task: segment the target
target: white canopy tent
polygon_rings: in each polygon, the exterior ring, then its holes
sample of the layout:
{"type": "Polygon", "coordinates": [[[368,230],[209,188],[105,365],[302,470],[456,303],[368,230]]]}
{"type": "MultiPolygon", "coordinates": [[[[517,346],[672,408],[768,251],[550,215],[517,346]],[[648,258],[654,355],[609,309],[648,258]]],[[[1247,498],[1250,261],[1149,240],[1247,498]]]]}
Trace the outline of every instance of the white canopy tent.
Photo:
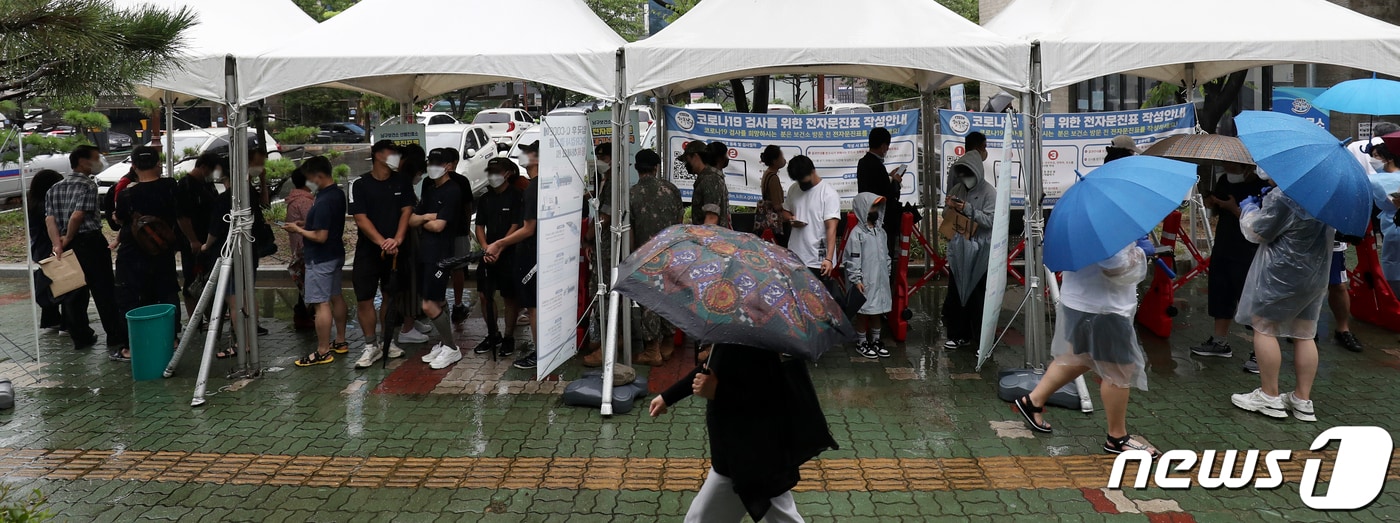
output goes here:
{"type": "Polygon", "coordinates": [[[172,0],[114,0],[118,8],[137,8],[148,6],[171,10],[190,8],[197,16],[197,23],[185,33],[186,45],[179,64],[138,88],[138,96],[159,101],[168,93],[175,100],[197,98],[224,103],[232,102],[226,96],[225,73],[227,58],[241,59],[254,56],[267,50],[282,37],[298,34],[318,24],[290,0],[241,0],[237,2],[172,0]]]}
{"type": "Polygon", "coordinates": [[[633,94],[664,88],[676,92],[738,77],[772,74],[829,74],[859,77],[933,90],[969,80],[987,82],[1018,91],[1026,89],[1029,48],[1025,43],[995,34],[929,0],[887,0],[855,6],[845,0],[707,0],[655,35],[626,46],[628,93],[633,94]]]}
{"type": "MultiPolygon", "coordinates": [[[[1181,0],[1167,4],[1150,0],[1015,0],[984,26],[1004,36],[1016,37],[1033,45],[1029,91],[1024,108],[1027,113],[1027,157],[1040,157],[1040,107],[1052,90],[1109,74],[1126,73],[1187,86],[1249,68],[1276,64],[1325,63],[1400,75],[1400,28],[1323,0],[1181,0]]],[[[1046,360],[1043,293],[1031,291],[1027,307],[1027,349],[1033,366],[1043,365],[1046,360]]],[[[1043,240],[1040,206],[1027,207],[1027,281],[1044,281],[1041,251],[1028,248],[1043,240]]],[[[1028,201],[1038,201],[1043,195],[1038,162],[1032,162],[1026,180],[1028,201]]]]}
{"type": "MultiPolygon", "coordinates": [[[[932,152],[935,133],[933,91],[965,81],[987,82],[1020,92],[1029,89],[1030,44],[992,33],[931,0],[884,0],[857,5],[845,0],[706,0],[654,36],[625,46],[627,95],[652,92],[657,97],[657,136],[664,137],[665,121],[660,108],[671,94],[739,77],[784,74],[829,74],[873,79],[917,88],[921,92],[923,148],[932,152]]],[[[625,216],[620,220],[614,217],[614,242],[625,247],[629,242],[621,238],[628,227],[625,216]]],[[[627,193],[623,184],[614,184],[616,208],[627,209],[627,193]]],[[[611,371],[604,370],[604,415],[610,411],[611,371]]],[[[924,203],[933,203],[933,184],[923,184],[924,203]]],[[[924,173],[934,172],[934,154],[924,155],[924,173]]],[[[657,140],[658,154],[669,159],[665,138],[657,140]]],[[[617,329],[610,321],[608,347],[617,329]]],[[[614,249],[614,264],[626,250],[614,249]]],[[[610,370],[613,361],[609,352],[604,365],[610,370]]]]}
{"type": "Polygon", "coordinates": [[[525,80],[551,85],[599,98],[610,99],[617,97],[616,52],[625,42],[580,0],[525,0],[506,2],[486,0],[365,0],[310,30],[291,38],[253,60],[239,61],[239,90],[244,100],[254,100],[310,86],[340,87],[387,97],[406,104],[454,90],[491,83],[525,80]],[[434,24],[437,19],[470,21],[466,31],[434,24]]]}
{"type": "Polygon", "coordinates": [[[1044,74],[1039,87],[1046,92],[1093,78],[1120,72],[1178,84],[1216,78],[1237,71],[1267,65],[1298,63],[1326,63],[1400,76],[1400,28],[1325,0],[1183,0],[1167,3],[1151,0],[1015,0],[984,27],[999,34],[1039,42],[1044,74]]]}

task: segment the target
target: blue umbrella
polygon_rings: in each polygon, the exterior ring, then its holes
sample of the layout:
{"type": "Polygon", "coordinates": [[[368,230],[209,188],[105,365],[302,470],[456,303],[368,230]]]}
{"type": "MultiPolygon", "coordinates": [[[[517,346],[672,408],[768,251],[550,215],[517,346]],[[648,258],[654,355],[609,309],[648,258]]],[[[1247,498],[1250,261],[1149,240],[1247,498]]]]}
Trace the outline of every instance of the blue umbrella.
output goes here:
{"type": "Polygon", "coordinates": [[[1347,235],[1361,236],[1368,226],[1370,208],[1369,183],[1364,170],[1339,140],[1309,120],[1281,113],[1254,111],[1245,111],[1235,119],[1240,138],[1259,165],[1287,195],[1315,217],[1347,235]]]}
{"type": "Polygon", "coordinates": [[[1108,258],[1153,229],[1168,214],[1179,207],[1197,180],[1195,165],[1170,159],[1148,156],[1135,156],[1117,160],[1095,170],[1071,187],[1056,204],[1046,226],[1044,263],[1052,271],[1073,271],[1108,258]]]}
{"type": "Polygon", "coordinates": [[[1400,82],[1384,79],[1370,78],[1342,82],[1325,91],[1313,100],[1312,105],[1321,108],[1337,112],[1378,116],[1393,115],[1400,115],[1400,82]]]}

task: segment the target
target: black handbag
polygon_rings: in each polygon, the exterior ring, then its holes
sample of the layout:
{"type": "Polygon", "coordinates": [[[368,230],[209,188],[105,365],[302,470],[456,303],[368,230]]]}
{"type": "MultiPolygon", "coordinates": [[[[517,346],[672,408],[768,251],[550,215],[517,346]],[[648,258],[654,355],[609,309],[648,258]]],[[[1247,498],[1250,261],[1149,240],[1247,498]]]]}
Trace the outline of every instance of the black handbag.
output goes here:
{"type": "Polygon", "coordinates": [[[844,311],[849,319],[853,322],[859,312],[860,308],[866,303],[866,296],[859,290],[855,284],[848,284],[846,288],[845,296],[841,303],[844,311]]]}
{"type": "Polygon", "coordinates": [[[45,274],[42,269],[36,269],[33,274],[35,289],[34,297],[36,305],[42,308],[52,306],[56,303],[51,291],[52,280],[45,274]]]}
{"type": "Polygon", "coordinates": [[[274,255],[278,252],[278,247],[271,226],[265,222],[253,224],[253,249],[255,256],[259,259],[274,255]]]}

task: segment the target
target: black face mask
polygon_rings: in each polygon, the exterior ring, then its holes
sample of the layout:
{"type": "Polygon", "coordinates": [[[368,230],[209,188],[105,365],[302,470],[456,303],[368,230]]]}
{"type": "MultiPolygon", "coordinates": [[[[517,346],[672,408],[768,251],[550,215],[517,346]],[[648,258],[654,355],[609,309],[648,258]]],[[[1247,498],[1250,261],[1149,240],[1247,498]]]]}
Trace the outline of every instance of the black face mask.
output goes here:
{"type": "Polygon", "coordinates": [[[870,212],[867,216],[867,223],[874,223],[879,217],[879,212],[870,212]]]}
{"type": "Polygon", "coordinates": [[[800,189],[805,192],[811,189],[815,184],[808,180],[798,181],[797,183],[800,189]]]}

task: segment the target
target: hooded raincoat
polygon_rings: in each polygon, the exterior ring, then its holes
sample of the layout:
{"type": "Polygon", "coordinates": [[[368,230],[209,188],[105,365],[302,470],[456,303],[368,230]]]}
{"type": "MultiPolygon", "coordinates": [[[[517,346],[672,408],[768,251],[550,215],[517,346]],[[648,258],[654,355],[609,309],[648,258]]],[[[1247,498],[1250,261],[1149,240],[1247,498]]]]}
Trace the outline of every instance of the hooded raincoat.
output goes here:
{"type": "Polygon", "coordinates": [[[882,205],[877,220],[872,224],[866,218],[875,202],[882,196],[866,192],[857,194],[853,201],[853,210],[860,223],[852,231],[846,244],[843,265],[848,280],[852,285],[863,284],[865,301],[857,313],[865,315],[876,315],[888,313],[892,308],[892,298],[890,286],[890,255],[888,249],[887,232],[881,227],[886,216],[882,205]]]}
{"type": "MultiPolygon", "coordinates": [[[[977,152],[970,152],[955,160],[954,166],[963,165],[977,174],[976,182],[972,188],[967,188],[960,179],[950,178],[949,183],[948,195],[966,202],[963,213],[979,225],[971,238],[964,238],[976,245],[976,261],[972,265],[974,273],[967,275],[966,281],[973,282],[979,281],[986,273],[990,252],[989,248],[996,197],[996,189],[985,180],[983,161],[977,152]]],[[[952,259],[963,255],[964,249],[954,249],[949,247],[950,266],[961,267],[960,260],[952,259]]],[[[962,236],[958,235],[952,242],[957,242],[962,236]]]]}
{"type": "Polygon", "coordinates": [[[1327,294],[1334,229],[1312,216],[1280,190],[1272,190],[1265,195],[1259,209],[1244,213],[1240,220],[1241,231],[1246,239],[1260,245],[1251,266],[1235,318],[1236,322],[1253,328],[1255,332],[1275,337],[1302,339],[1314,339],[1321,308],[1327,294]]]}

